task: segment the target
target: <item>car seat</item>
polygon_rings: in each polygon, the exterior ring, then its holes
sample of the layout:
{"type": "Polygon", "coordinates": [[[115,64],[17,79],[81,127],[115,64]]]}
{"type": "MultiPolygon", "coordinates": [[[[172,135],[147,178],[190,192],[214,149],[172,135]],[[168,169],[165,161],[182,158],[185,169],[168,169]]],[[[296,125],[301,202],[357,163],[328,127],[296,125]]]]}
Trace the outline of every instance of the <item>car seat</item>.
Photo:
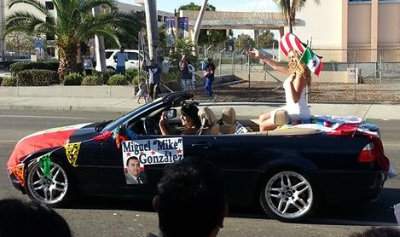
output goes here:
{"type": "Polygon", "coordinates": [[[219,133],[219,126],[215,115],[211,109],[207,107],[203,107],[202,109],[201,107],[198,113],[199,116],[201,121],[201,127],[199,133],[199,135],[218,135],[219,133]]]}
{"type": "Polygon", "coordinates": [[[224,108],[222,114],[220,121],[219,119],[219,124],[220,132],[223,134],[231,134],[235,133],[236,127],[236,114],[235,110],[231,107],[227,108],[224,108]]]}
{"type": "Polygon", "coordinates": [[[287,111],[282,109],[280,109],[272,111],[271,117],[272,117],[274,123],[277,127],[281,127],[281,126],[289,124],[289,116],[287,111]]]}

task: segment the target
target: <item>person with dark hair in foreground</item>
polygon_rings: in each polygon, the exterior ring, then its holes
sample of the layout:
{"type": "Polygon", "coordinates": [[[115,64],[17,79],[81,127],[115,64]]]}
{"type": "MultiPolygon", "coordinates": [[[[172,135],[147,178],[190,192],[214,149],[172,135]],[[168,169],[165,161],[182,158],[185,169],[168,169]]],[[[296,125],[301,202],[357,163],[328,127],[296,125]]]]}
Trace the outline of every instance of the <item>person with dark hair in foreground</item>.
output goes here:
{"type": "Polygon", "coordinates": [[[70,229],[66,221],[57,213],[53,210],[40,204],[32,202],[25,202],[15,199],[5,199],[0,201],[0,237],[30,236],[51,237],[72,237],[70,229]]]}
{"type": "MultiPolygon", "coordinates": [[[[223,226],[223,222],[227,209],[224,193],[224,187],[221,174],[214,166],[208,163],[201,163],[195,164],[190,161],[185,161],[175,165],[168,169],[158,185],[158,193],[153,202],[154,207],[158,213],[159,221],[160,236],[165,237],[215,237],[223,226]]],[[[156,235],[150,234],[149,237],[156,235]]]]}
{"type": "Polygon", "coordinates": [[[400,229],[383,227],[385,228],[372,228],[365,231],[361,233],[354,233],[349,236],[352,237],[400,237],[400,229]]]}

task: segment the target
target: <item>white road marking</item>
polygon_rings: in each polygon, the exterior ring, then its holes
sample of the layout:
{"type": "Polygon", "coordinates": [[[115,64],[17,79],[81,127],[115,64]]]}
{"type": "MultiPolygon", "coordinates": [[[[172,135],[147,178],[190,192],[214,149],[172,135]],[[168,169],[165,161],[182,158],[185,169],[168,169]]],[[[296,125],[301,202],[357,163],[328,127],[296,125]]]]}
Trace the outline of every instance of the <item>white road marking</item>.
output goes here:
{"type": "Polygon", "coordinates": [[[82,119],[88,120],[88,118],[84,117],[76,117],[58,116],[44,116],[26,115],[0,115],[0,118],[25,118],[42,119],[65,119],[80,120],[84,120],[82,119]]]}
{"type": "Polygon", "coordinates": [[[0,144],[4,144],[15,143],[19,141],[17,140],[0,140],[0,144]]]}

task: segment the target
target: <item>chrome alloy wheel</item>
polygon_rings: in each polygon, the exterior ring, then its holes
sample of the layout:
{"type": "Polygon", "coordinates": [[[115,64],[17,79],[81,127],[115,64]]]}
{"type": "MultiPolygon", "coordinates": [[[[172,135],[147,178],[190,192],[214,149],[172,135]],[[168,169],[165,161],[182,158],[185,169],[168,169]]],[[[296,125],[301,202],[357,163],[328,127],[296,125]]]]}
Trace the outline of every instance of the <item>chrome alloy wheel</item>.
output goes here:
{"type": "Polygon", "coordinates": [[[62,167],[58,164],[54,162],[51,168],[49,177],[45,176],[43,169],[39,166],[39,162],[34,164],[30,167],[27,179],[27,187],[33,199],[42,203],[50,205],[58,203],[62,201],[65,197],[67,193],[68,189],[68,179],[66,173],[62,167]]]}
{"type": "Polygon", "coordinates": [[[266,203],[271,211],[280,217],[288,220],[300,218],[309,212],[312,207],[314,199],[312,187],[308,180],[302,175],[293,171],[281,171],[270,178],[267,183],[264,192],[266,203]]]}

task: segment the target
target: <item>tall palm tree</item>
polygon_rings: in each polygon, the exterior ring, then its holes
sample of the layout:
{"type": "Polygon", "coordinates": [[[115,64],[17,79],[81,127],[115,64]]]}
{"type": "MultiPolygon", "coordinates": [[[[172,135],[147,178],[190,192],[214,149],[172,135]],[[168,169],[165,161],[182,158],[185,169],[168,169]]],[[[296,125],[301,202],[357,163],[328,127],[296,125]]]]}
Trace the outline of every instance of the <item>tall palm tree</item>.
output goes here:
{"type": "MultiPolygon", "coordinates": [[[[306,0],[274,0],[277,5],[281,8],[283,14],[288,22],[289,28],[290,33],[293,33],[293,25],[295,21],[296,13],[298,11],[303,7],[305,6],[306,0]]],[[[319,3],[319,0],[313,0],[317,3],[319,3]]]]}
{"type": "Polygon", "coordinates": [[[58,47],[59,67],[58,72],[61,78],[64,76],[65,72],[73,71],[77,71],[77,57],[80,51],[80,43],[85,42],[95,35],[103,36],[112,39],[119,44],[118,38],[115,33],[116,9],[113,0],[53,0],[56,15],[51,12],[38,0],[10,0],[8,6],[10,9],[17,4],[26,4],[30,6],[25,9],[35,9],[41,13],[41,15],[31,13],[31,10],[27,11],[17,11],[7,17],[5,29],[5,35],[14,32],[23,32],[35,36],[40,35],[53,36],[58,47]],[[103,7],[110,10],[105,10],[100,14],[92,15],[92,9],[96,7],[103,7]]]}

